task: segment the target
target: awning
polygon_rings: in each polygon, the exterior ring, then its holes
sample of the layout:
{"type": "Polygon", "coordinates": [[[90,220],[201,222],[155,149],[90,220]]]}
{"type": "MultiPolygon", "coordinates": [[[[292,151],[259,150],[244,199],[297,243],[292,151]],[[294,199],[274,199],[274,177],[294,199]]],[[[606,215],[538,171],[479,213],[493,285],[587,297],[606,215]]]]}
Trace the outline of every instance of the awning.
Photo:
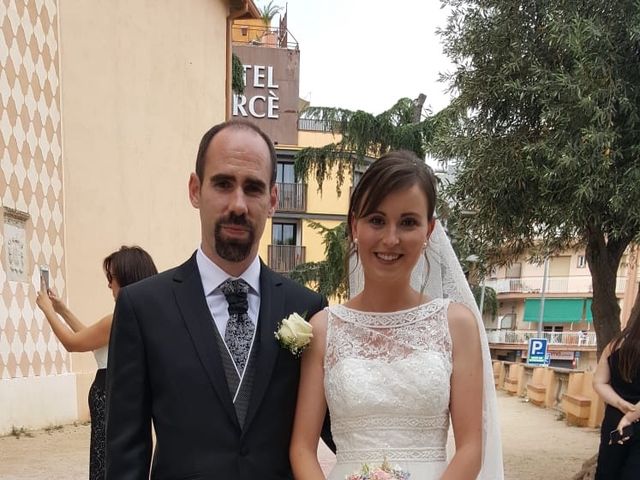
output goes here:
{"type": "MultiPolygon", "coordinates": [[[[544,314],[543,323],[571,323],[584,321],[585,319],[590,322],[592,321],[590,306],[591,299],[569,299],[549,298],[544,300],[544,314]],[[588,301],[588,309],[586,308],[588,301]]],[[[537,322],[539,319],[541,299],[525,299],[524,321],[529,322],[537,322]]]]}

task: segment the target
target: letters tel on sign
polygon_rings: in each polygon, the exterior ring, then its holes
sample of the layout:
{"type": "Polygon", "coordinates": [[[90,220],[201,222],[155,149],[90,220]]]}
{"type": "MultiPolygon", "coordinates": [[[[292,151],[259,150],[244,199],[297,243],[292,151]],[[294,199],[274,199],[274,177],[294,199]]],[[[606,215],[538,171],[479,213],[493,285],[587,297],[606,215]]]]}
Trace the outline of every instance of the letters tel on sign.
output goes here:
{"type": "Polygon", "coordinates": [[[299,92],[299,51],[294,49],[276,48],[268,48],[252,45],[233,45],[233,51],[243,63],[245,85],[244,94],[233,94],[230,114],[236,118],[244,118],[258,125],[272,140],[277,145],[298,145],[298,118],[300,105],[299,92]]]}

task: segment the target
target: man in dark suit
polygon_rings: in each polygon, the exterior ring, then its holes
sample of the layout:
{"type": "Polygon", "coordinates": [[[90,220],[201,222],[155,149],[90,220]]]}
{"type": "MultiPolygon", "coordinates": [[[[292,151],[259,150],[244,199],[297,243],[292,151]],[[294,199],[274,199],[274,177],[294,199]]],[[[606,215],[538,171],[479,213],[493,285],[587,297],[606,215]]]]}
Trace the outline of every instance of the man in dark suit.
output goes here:
{"type": "Polygon", "coordinates": [[[181,266],[122,289],[118,296],[110,342],[107,384],[107,480],[148,479],[151,462],[151,479],[292,479],[288,453],[299,375],[299,359],[278,344],[274,334],[280,321],[294,312],[311,316],[327,304],[323,297],[270,270],[256,255],[267,217],[272,216],[277,202],[275,149],[268,136],[248,122],[232,121],[212,127],[201,140],[195,170],[189,180],[190,203],[200,211],[201,247],[181,266]],[[156,433],[156,445],[152,460],[151,422],[156,433]]]}

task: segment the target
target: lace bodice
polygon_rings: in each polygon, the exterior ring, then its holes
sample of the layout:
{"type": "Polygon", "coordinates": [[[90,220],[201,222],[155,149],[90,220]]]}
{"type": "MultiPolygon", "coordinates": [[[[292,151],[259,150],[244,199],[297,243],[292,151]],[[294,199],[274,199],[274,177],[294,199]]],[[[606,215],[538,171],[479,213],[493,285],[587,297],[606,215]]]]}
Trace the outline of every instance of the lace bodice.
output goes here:
{"type": "Polygon", "coordinates": [[[451,345],[447,319],[448,300],[436,299],[412,309],[390,313],[369,313],[353,310],[341,305],[329,307],[325,363],[325,392],[331,416],[333,438],[336,443],[338,466],[343,463],[381,462],[385,457],[391,462],[446,462],[446,440],[449,423],[448,409],[452,366],[451,345]]]}

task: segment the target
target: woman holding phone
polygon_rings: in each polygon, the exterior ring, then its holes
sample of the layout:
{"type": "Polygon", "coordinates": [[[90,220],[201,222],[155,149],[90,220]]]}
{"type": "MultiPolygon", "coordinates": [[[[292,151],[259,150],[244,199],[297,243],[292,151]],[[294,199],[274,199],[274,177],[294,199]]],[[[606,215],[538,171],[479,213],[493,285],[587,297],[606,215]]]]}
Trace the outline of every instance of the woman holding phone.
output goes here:
{"type": "MultiPolygon", "coordinates": [[[[52,289],[48,288],[48,271],[41,268],[41,288],[37,295],[37,305],[42,310],[54,333],[68,352],[84,352],[93,351],[98,367],[94,381],[89,392],[89,406],[91,419],[90,480],[104,479],[105,455],[105,406],[106,400],[105,383],[109,337],[114,314],[109,313],[93,324],[88,326],[81,322],[52,289]]],[[[158,273],[150,254],[138,246],[123,246],[117,251],[112,253],[103,260],[103,269],[115,301],[121,288],[158,273]]]]}
{"type": "Polygon", "coordinates": [[[607,405],[601,428],[601,436],[595,480],[628,480],[640,478],[640,424],[636,423],[640,413],[640,309],[636,308],[632,312],[626,327],[603,351],[594,376],[593,387],[607,405]]]}

